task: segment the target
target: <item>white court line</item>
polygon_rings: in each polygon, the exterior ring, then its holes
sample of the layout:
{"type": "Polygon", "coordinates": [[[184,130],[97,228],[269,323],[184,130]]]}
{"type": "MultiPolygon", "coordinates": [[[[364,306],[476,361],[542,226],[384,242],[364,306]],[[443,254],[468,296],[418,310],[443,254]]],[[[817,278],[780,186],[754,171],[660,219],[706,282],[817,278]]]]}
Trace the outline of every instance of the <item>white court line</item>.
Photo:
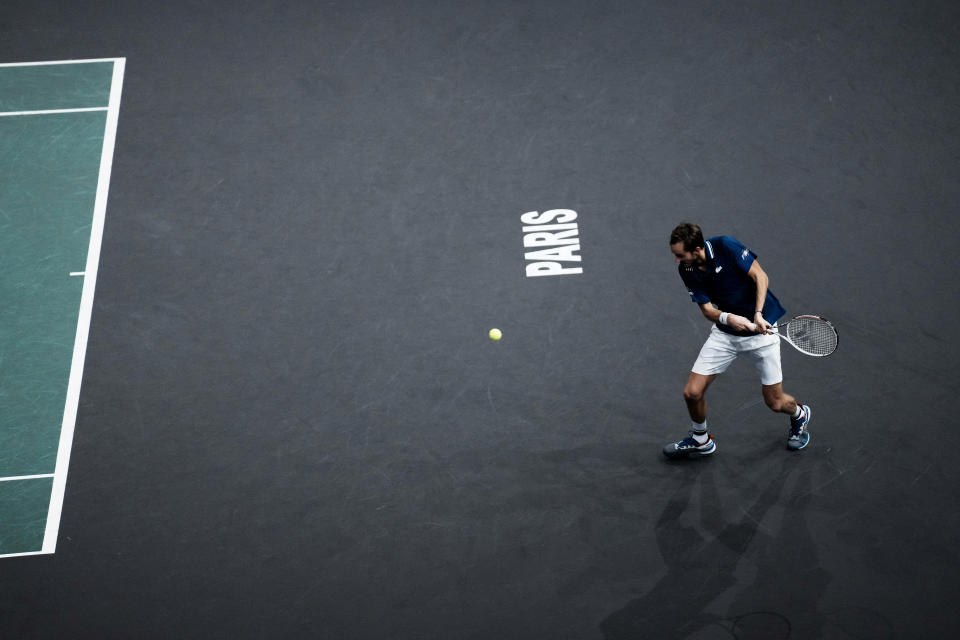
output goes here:
{"type": "Polygon", "coordinates": [[[35,475],[18,476],[6,477],[0,477],[0,482],[9,482],[27,480],[39,479],[46,478],[50,478],[54,477],[54,474],[39,474],[35,475]]]}
{"type": "Polygon", "coordinates": [[[69,276],[74,277],[81,276],[85,276],[85,272],[71,272],[70,271],[69,276]]]}
{"type": "Polygon", "coordinates": [[[36,551],[34,552],[29,552],[15,553],[0,555],[1,558],[6,558],[29,556],[41,555],[46,552],[40,551],[36,551]]]}
{"type": "Polygon", "coordinates": [[[93,107],[89,108],[58,109],[50,110],[37,110],[27,111],[5,112],[0,112],[0,117],[28,116],[35,115],[65,114],[87,112],[108,111],[110,107],[93,107]]]}
{"type": "Polygon", "coordinates": [[[101,246],[115,143],[125,65],[125,58],[115,58],[109,102],[107,114],[96,196],[80,306],[78,323],[56,464],[53,479],[53,485],[42,549],[42,553],[54,553],[56,548],[79,399],[101,246]]]}
{"type": "Polygon", "coordinates": [[[100,59],[86,59],[70,60],[22,62],[16,63],[0,63],[0,68],[5,67],[45,66],[52,65],[59,65],[82,64],[92,63],[115,62],[119,59],[116,58],[104,58],[100,59]]]}

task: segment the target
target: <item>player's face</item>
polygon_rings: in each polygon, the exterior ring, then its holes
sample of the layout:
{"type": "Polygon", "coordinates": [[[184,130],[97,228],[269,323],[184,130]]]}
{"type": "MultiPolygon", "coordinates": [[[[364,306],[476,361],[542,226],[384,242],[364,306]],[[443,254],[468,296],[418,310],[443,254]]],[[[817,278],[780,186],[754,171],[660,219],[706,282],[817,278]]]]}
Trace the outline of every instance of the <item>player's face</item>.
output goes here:
{"type": "Polygon", "coordinates": [[[705,258],[701,253],[699,248],[695,248],[694,251],[685,251],[682,241],[671,245],[671,251],[675,258],[675,263],[682,264],[686,267],[696,267],[704,264],[705,258]]]}

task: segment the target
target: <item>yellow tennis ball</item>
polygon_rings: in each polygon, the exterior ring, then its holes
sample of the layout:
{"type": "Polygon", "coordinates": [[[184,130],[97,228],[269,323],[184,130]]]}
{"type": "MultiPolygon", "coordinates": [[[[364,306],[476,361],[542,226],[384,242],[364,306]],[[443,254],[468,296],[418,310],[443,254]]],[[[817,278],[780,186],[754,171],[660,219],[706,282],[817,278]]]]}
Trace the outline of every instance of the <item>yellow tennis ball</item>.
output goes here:
{"type": "Polygon", "coordinates": [[[489,337],[496,342],[502,338],[502,331],[496,328],[492,328],[489,333],[489,337]]]}

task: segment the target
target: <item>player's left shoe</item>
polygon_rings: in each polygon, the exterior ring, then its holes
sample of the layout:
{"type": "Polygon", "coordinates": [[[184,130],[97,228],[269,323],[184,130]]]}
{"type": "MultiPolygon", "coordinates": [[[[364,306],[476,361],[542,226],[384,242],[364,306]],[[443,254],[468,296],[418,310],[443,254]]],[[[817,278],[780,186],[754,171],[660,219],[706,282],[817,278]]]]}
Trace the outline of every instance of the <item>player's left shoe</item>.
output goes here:
{"type": "Polygon", "coordinates": [[[672,459],[692,457],[693,458],[707,456],[713,454],[716,450],[716,444],[712,437],[707,433],[708,440],[702,444],[695,441],[692,430],[687,437],[677,442],[671,442],[664,446],[663,451],[664,455],[672,459]]]}
{"type": "Polygon", "coordinates": [[[803,410],[803,414],[800,418],[795,420],[791,418],[791,422],[790,431],[787,442],[787,448],[793,450],[800,450],[808,445],[810,438],[808,426],[811,416],[811,407],[798,403],[803,410]]]}

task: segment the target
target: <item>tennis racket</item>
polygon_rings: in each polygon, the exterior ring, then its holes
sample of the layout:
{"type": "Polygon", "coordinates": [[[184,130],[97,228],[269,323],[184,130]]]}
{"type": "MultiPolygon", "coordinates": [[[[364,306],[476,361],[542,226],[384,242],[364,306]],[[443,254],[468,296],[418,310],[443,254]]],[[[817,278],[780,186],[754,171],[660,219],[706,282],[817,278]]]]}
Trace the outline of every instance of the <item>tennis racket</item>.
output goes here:
{"type": "MultiPolygon", "coordinates": [[[[800,315],[791,319],[785,324],[779,324],[774,333],[802,353],[809,356],[822,357],[831,355],[836,349],[838,345],[838,333],[832,324],[824,318],[813,315],[800,315]]],[[[756,330],[756,323],[751,323],[753,330],[756,330]]]]}

